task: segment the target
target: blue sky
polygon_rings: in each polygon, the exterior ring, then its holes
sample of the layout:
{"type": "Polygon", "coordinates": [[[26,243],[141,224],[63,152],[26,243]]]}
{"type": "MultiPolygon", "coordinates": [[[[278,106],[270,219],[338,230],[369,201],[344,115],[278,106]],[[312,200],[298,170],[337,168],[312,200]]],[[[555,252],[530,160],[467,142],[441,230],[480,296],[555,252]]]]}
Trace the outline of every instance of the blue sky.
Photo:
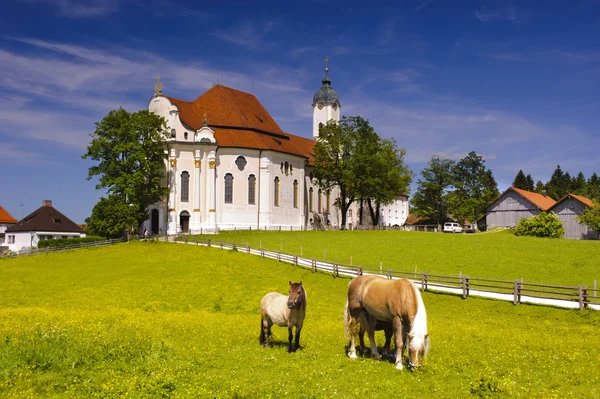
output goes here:
{"type": "Polygon", "coordinates": [[[312,97],[324,74],[324,57],[329,56],[332,85],[340,95],[343,115],[365,117],[382,137],[394,137],[407,152],[407,163],[417,175],[434,153],[457,160],[473,150],[484,156],[502,190],[510,185],[519,168],[545,183],[558,163],[571,174],[600,172],[600,0],[544,1],[486,1],[412,0],[388,2],[256,2],[252,1],[178,2],[171,0],[28,0],[3,3],[0,21],[0,203],[17,219],[37,209],[44,199],[52,199],[56,208],[81,224],[102,194],[86,176],[90,163],[82,159],[95,123],[120,105],[132,112],[147,107],[157,75],[162,77],[164,94],[191,101],[216,83],[254,93],[286,132],[306,137],[312,136],[312,97]]]}

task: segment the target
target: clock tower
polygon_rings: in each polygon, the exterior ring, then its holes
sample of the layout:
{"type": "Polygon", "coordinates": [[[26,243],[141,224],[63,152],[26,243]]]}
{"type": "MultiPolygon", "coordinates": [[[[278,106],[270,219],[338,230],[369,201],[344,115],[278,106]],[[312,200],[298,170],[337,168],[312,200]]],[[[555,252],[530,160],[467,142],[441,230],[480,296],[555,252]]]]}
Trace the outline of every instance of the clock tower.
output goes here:
{"type": "Polygon", "coordinates": [[[319,136],[319,128],[320,124],[326,125],[328,121],[333,120],[337,122],[340,120],[340,110],[341,106],[337,92],[331,87],[331,81],[328,76],[328,64],[329,58],[326,58],[325,76],[322,81],[322,87],[315,93],[312,104],[313,110],[313,139],[316,140],[319,136]]]}

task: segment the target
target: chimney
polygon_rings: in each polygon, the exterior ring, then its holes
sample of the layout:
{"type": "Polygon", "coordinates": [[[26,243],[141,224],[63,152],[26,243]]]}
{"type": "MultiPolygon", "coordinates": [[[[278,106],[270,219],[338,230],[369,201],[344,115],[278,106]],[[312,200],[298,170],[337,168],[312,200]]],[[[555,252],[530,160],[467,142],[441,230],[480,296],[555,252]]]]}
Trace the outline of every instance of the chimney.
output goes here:
{"type": "Polygon", "coordinates": [[[42,206],[45,207],[52,207],[52,200],[43,200],[42,206]]]}
{"type": "Polygon", "coordinates": [[[542,190],[542,194],[545,198],[547,195],[547,191],[546,190],[542,190]]]}

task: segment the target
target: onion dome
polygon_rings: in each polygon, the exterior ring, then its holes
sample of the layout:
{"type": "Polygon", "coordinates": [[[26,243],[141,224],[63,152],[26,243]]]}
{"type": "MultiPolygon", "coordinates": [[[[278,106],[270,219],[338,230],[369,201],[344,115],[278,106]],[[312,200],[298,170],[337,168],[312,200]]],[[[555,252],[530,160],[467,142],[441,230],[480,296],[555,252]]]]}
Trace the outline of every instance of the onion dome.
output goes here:
{"type": "Polygon", "coordinates": [[[328,76],[328,66],[325,69],[326,74],[322,81],[322,87],[314,94],[312,107],[318,106],[320,110],[323,106],[332,105],[334,109],[341,105],[339,99],[337,92],[331,87],[331,81],[328,76]]]}

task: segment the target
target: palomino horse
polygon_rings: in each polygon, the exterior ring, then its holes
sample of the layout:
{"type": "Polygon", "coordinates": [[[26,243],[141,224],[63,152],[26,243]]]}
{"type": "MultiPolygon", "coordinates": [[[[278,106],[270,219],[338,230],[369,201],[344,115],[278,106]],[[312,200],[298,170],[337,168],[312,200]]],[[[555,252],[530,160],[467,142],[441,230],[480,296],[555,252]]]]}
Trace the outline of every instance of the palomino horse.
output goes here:
{"type": "Polygon", "coordinates": [[[274,292],[268,293],[262,298],[261,305],[261,325],[260,342],[263,346],[268,347],[268,337],[271,336],[271,327],[274,323],[279,326],[288,328],[288,353],[296,350],[299,346],[300,334],[305,316],[307,300],[306,292],[301,282],[290,282],[289,296],[274,292]],[[295,341],[295,346],[292,346],[293,330],[296,326],[295,341]]]}
{"type": "Polygon", "coordinates": [[[411,369],[420,365],[421,357],[427,354],[429,344],[426,311],[419,291],[408,279],[390,280],[377,276],[358,276],[350,282],[348,290],[348,297],[345,322],[346,335],[350,342],[349,358],[356,359],[355,336],[360,324],[366,326],[371,346],[372,356],[376,359],[380,359],[374,339],[374,331],[378,321],[392,324],[394,329],[396,352],[396,357],[395,361],[397,370],[403,368],[402,359],[404,344],[408,349],[408,361],[411,369]]]}

